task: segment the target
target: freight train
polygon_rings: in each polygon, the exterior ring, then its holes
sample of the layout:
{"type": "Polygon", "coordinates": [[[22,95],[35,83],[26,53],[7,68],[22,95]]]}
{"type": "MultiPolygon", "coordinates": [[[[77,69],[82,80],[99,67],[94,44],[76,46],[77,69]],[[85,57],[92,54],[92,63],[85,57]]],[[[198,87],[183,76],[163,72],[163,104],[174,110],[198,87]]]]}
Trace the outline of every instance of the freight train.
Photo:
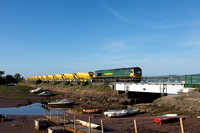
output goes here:
{"type": "Polygon", "coordinates": [[[39,79],[43,81],[60,81],[77,82],[87,82],[85,81],[94,82],[140,82],[142,78],[142,72],[141,68],[137,67],[132,67],[130,68],[124,68],[112,69],[102,70],[98,70],[94,72],[90,72],[86,73],[79,72],[71,74],[65,74],[45,75],[41,76],[27,77],[26,80],[29,81],[35,81],[39,79]]]}

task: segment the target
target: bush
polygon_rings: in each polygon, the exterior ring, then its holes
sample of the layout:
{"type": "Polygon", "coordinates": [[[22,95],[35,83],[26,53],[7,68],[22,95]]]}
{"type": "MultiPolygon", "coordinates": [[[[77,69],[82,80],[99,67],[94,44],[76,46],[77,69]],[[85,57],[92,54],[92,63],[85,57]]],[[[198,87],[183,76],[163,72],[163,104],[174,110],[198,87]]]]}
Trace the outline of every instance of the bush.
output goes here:
{"type": "Polygon", "coordinates": [[[86,82],[84,82],[83,81],[82,86],[87,86],[89,84],[87,80],[86,82]]]}
{"type": "Polygon", "coordinates": [[[54,84],[55,85],[60,84],[60,81],[54,81],[53,85],[54,84]]]}
{"type": "Polygon", "coordinates": [[[200,87],[198,87],[194,90],[200,92],[200,87]]]}
{"type": "Polygon", "coordinates": [[[64,85],[69,85],[71,83],[68,81],[66,81],[64,85]]]}
{"type": "Polygon", "coordinates": [[[37,84],[41,84],[43,82],[39,79],[35,81],[36,86],[37,84]]]}

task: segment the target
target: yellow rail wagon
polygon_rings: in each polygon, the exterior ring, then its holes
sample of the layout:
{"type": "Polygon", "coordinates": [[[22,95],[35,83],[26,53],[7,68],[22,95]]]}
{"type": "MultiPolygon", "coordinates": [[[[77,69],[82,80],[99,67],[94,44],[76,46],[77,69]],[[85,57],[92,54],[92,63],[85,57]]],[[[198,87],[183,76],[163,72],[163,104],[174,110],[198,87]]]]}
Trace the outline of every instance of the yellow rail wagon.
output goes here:
{"type": "Polygon", "coordinates": [[[54,77],[55,81],[63,81],[63,76],[58,74],[55,74],[54,77]]]}
{"type": "Polygon", "coordinates": [[[37,80],[38,79],[42,80],[42,76],[37,76],[37,80]]]}
{"type": "Polygon", "coordinates": [[[47,75],[47,80],[50,81],[54,81],[54,75],[47,75]]]}
{"type": "Polygon", "coordinates": [[[78,73],[73,73],[73,74],[77,81],[86,82],[87,81],[91,81],[91,77],[90,77],[89,73],[76,72],[78,73]]]}
{"type": "Polygon", "coordinates": [[[34,76],[34,80],[35,82],[38,78],[38,76],[34,76]]]}
{"type": "Polygon", "coordinates": [[[69,81],[70,82],[75,80],[74,75],[72,74],[62,74],[64,82],[65,81],[69,81]]]}
{"type": "Polygon", "coordinates": [[[42,77],[41,75],[41,80],[43,81],[47,81],[47,76],[43,75],[42,77]]]}

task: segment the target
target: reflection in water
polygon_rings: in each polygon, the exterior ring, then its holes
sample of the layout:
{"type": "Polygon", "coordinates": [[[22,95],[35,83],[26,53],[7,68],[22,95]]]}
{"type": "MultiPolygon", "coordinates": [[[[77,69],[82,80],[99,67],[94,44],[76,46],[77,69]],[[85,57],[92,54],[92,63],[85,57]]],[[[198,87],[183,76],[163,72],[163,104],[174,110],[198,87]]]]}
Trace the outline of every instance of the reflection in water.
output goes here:
{"type": "MultiPolygon", "coordinates": [[[[45,110],[44,105],[43,107],[41,103],[36,103],[26,106],[16,107],[4,108],[0,108],[0,110],[1,114],[12,115],[43,115],[45,114],[45,110]]],[[[57,111],[58,110],[60,110],[60,114],[65,111],[72,113],[77,113],[81,114],[83,113],[81,108],[80,107],[76,107],[72,106],[71,107],[63,108],[55,108],[56,110],[52,110],[52,114],[57,114],[57,111]]],[[[48,114],[50,114],[50,109],[47,109],[46,112],[48,114]]]]}

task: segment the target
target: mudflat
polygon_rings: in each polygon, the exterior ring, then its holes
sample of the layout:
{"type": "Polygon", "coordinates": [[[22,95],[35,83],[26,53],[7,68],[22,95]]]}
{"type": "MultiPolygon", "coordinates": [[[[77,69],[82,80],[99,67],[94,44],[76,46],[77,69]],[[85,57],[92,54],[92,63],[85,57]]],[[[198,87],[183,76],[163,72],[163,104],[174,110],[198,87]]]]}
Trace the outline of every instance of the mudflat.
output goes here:
{"type": "MultiPolygon", "coordinates": [[[[34,120],[40,118],[44,117],[45,116],[37,115],[8,115],[8,121],[4,122],[0,122],[0,133],[38,133],[47,132],[47,130],[41,131],[36,130],[34,127],[34,120]]],[[[44,97],[40,97],[34,94],[29,94],[29,90],[32,88],[26,88],[26,92],[20,90],[20,89],[15,92],[11,92],[17,90],[9,89],[7,90],[9,91],[1,91],[0,89],[0,108],[11,107],[16,107],[26,105],[37,102],[41,102],[45,100],[45,98],[44,97]],[[15,96],[18,95],[17,97],[15,96]]],[[[103,120],[104,126],[104,127],[108,129],[112,129],[113,132],[118,133],[126,133],[135,132],[134,125],[134,117],[145,117],[154,116],[156,115],[156,111],[155,108],[153,112],[141,113],[134,116],[124,117],[126,118],[122,120],[114,119],[108,119],[102,114],[96,115],[94,114],[95,118],[91,120],[94,123],[100,124],[100,119],[106,119],[107,120],[103,120]]],[[[162,124],[161,125],[157,124],[152,120],[154,119],[139,119],[135,122],[137,122],[137,130],[138,132],[147,133],[179,133],[181,132],[180,121],[177,121],[172,123],[162,124]]],[[[197,117],[193,117],[189,118],[186,118],[183,122],[184,131],[188,133],[199,133],[200,129],[200,119],[196,118],[197,117]]],[[[80,101],[84,101],[84,94],[82,93],[81,97],[80,101]]],[[[66,99],[66,95],[64,93],[63,95],[59,97],[65,97],[66,99]]],[[[85,94],[86,100],[88,97],[88,93],[85,94]]],[[[97,99],[92,99],[98,101],[98,97],[97,95],[97,99]]],[[[99,105],[104,106],[100,102],[99,105]]],[[[96,102],[96,107],[98,103],[99,102],[96,102]]],[[[84,114],[87,115],[92,115],[90,114],[84,114]]],[[[67,91],[62,92],[67,93],[67,91]]],[[[95,94],[90,94],[93,95],[95,94]]]]}

